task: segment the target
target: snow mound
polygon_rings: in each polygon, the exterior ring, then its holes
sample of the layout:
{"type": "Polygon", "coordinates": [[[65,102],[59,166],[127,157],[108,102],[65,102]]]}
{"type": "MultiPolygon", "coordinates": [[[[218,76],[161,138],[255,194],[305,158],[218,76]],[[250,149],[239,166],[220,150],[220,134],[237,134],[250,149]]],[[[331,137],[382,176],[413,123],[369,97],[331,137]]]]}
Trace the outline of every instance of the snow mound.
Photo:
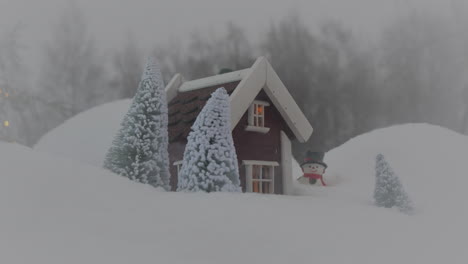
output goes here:
{"type": "MultiPolygon", "coordinates": [[[[455,212],[465,205],[458,203],[468,195],[463,192],[468,183],[465,166],[468,152],[468,137],[438,126],[426,124],[406,124],[380,129],[364,134],[352,139],[341,146],[325,154],[325,161],[329,167],[324,177],[325,181],[332,179],[332,186],[326,189],[322,188],[304,188],[300,186],[299,193],[306,194],[311,193],[318,195],[323,193],[329,196],[333,193],[341,196],[345,194],[356,202],[368,203],[375,184],[375,159],[378,153],[383,154],[402,181],[405,189],[415,204],[417,209],[426,213],[432,212],[437,215],[441,210],[455,212]]],[[[300,174],[300,168],[296,165],[294,174],[300,174]]]]}
{"type": "Polygon", "coordinates": [[[333,175],[339,179],[332,187],[300,187],[307,196],[295,196],[213,193],[173,193],[159,192],[150,186],[139,184],[101,169],[70,160],[50,156],[13,145],[0,144],[0,211],[3,215],[0,219],[0,263],[20,263],[55,264],[110,263],[114,264],[155,262],[162,263],[314,263],[330,264],[345,263],[426,263],[464,263],[468,257],[465,245],[467,235],[468,209],[465,201],[468,197],[465,165],[468,154],[468,141],[466,137],[436,126],[417,124],[384,128],[355,138],[326,154],[326,161],[329,166],[328,175],[333,175]],[[416,208],[414,215],[403,214],[396,210],[375,207],[372,203],[375,157],[376,153],[383,153],[401,180],[416,208]]]}
{"type": "Polygon", "coordinates": [[[68,120],[63,124],[44,135],[34,147],[37,151],[45,152],[62,157],[66,157],[84,162],[101,167],[103,163],[105,156],[110,147],[113,140],[119,129],[124,116],[127,112],[131,103],[131,99],[127,99],[101,105],[81,113],[68,120]]]}
{"type": "Polygon", "coordinates": [[[99,168],[67,160],[36,153],[29,149],[17,145],[0,143],[0,210],[2,214],[0,221],[0,244],[2,251],[0,262],[5,263],[118,263],[114,261],[112,245],[128,245],[123,221],[128,221],[135,212],[139,212],[139,223],[150,226],[142,211],[143,206],[135,206],[135,203],[144,204],[146,200],[157,199],[158,192],[151,187],[135,183],[99,168]]]}

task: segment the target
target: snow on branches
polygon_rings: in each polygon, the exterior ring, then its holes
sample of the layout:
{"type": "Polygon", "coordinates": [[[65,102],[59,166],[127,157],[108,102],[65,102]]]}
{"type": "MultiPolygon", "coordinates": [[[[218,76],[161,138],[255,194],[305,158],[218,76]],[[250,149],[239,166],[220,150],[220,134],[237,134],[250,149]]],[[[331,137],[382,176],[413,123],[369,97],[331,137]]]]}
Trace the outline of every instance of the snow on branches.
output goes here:
{"type": "Polygon", "coordinates": [[[376,182],[374,192],[374,197],[376,205],[380,207],[390,208],[394,207],[398,208],[402,212],[407,213],[411,213],[413,210],[413,206],[411,201],[409,197],[405,191],[398,177],[394,172],[382,154],[378,154],[376,158],[376,165],[375,169],[376,173],[376,182]]]}
{"type": "Polygon", "coordinates": [[[241,192],[239,176],[239,171],[237,157],[231,132],[229,96],[224,88],[218,88],[211,96],[198,116],[191,129],[185,151],[181,170],[178,176],[178,191],[190,191],[194,192],[198,191],[213,192],[221,191],[232,192],[241,192]]]}
{"type": "Polygon", "coordinates": [[[118,174],[139,182],[147,183],[155,187],[161,187],[167,190],[170,189],[169,181],[170,177],[169,170],[168,145],[168,110],[165,90],[164,85],[159,67],[152,59],[148,59],[147,63],[138,88],[129,110],[121,124],[121,128],[113,142],[104,162],[104,167],[118,174]]]}

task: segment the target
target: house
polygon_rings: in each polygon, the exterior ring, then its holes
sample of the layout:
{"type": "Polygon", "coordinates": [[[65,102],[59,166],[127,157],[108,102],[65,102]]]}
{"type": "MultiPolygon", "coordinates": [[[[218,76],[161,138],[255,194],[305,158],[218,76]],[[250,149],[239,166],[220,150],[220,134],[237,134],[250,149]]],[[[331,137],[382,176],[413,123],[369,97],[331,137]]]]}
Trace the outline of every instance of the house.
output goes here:
{"type": "Polygon", "coordinates": [[[177,187],[177,176],[182,164],[183,155],[189,132],[194,121],[213,91],[220,87],[224,87],[230,95],[232,133],[238,159],[241,183],[244,192],[249,192],[283,194],[290,194],[292,181],[292,163],[291,140],[296,139],[301,142],[306,142],[312,134],[312,127],[268,61],[264,57],[259,57],[251,68],[226,73],[191,81],[185,81],[180,74],[176,74],[168,84],[166,90],[169,108],[169,152],[171,168],[171,186],[174,191],[177,187]]]}

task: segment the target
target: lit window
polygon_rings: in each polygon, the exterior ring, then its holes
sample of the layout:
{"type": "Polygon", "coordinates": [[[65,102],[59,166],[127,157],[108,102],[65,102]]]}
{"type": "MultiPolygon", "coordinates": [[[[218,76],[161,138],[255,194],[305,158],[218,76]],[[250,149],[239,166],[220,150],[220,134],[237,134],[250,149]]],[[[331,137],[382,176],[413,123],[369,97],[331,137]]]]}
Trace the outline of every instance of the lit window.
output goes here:
{"type": "Polygon", "coordinates": [[[264,109],[265,105],[263,104],[258,103],[254,103],[252,104],[253,112],[251,125],[254,126],[260,127],[264,127],[265,123],[264,122],[265,117],[264,112],[265,114],[264,109]]]}
{"type": "Polygon", "coordinates": [[[269,104],[268,102],[260,101],[254,101],[249,109],[248,124],[246,128],[247,131],[254,131],[256,132],[267,133],[270,129],[265,127],[265,107],[270,105],[269,104]]]}
{"type": "Polygon", "coordinates": [[[279,165],[277,162],[265,161],[248,161],[242,161],[246,169],[246,177],[247,181],[246,191],[249,192],[269,194],[274,194],[274,168],[279,165]]]}
{"type": "Polygon", "coordinates": [[[272,193],[274,192],[273,187],[273,172],[272,174],[273,167],[267,166],[257,165],[253,165],[252,168],[252,192],[259,193],[272,193]]]}
{"type": "Polygon", "coordinates": [[[9,127],[10,123],[9,125],[9,121],[4,121],[4,125],[5,127],[9,127]]]}

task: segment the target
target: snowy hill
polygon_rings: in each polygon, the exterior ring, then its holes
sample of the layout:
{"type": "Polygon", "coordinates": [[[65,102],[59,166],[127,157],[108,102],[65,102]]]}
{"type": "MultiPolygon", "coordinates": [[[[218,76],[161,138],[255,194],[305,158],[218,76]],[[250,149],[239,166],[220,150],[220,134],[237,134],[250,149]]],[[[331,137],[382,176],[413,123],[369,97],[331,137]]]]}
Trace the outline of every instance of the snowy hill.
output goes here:
{"type": "Polygon", "coordinates": [[[34,148],[39,151],[46,152],[60,156],[74,159],[98,166],[102,166],[105,155],[111,145],[111,143],[119,128],[124,116],[127,112],[132,99],[127,99],[101,105],[81,113],[70,119],[41,138],[34,148]]]}
{"type": "Polygon", "coordinates": [[[335,187],[340,191],[355,190],[354,195],[363,200],[368,196],[356,192],[360,190],[367,190],[373,187],[374,181],[369,179],[369,175],[374,175],[375,157],[378,153],[383,153],[402,180],[405,187],[422,213],[453,209],[457,211],[462,208],[452,205],[460,203],[457,199],[451,200],[451,204],[447,204],[447,199],[451,199],[458,195],[465,195],[462,190],[468,182],[466,171],[466,159],[468,152],[468,137],[440,127],[423,124],[408,124],[378,130],[357,137],[327,154],[326,160],[330,165],[330,174],[338,175],[342,181],[335,187]]]}
{"type": "Polygon", "coordinates": [[[468,257],[465,247],[468,217],[465,164],[468,153],[468,137],[431,125],[405,125],[378,130],[358,137],[325,155],[329,168],[326,179],[335,179],[333,186],[317,188],[298,187],[298,191],[308,196],[285,196],[242,194],[191,194],[158,192],[151,187],[135,183],[92,166],[84,165],[79,162],[50,156],[14,145],[0,144],[0,166],[2,170],[0,181],[0,208],[2,215],[0,227],[2,252],[0,263],[61,263],[200,263],[385,263],[465,263],[468,257]],[[383,153],[401,179],[417,209],[414,215],[404,215],[396,210],[376,208],[371,201],[374,181],[374,157],[379,152],[383,153]]]}

